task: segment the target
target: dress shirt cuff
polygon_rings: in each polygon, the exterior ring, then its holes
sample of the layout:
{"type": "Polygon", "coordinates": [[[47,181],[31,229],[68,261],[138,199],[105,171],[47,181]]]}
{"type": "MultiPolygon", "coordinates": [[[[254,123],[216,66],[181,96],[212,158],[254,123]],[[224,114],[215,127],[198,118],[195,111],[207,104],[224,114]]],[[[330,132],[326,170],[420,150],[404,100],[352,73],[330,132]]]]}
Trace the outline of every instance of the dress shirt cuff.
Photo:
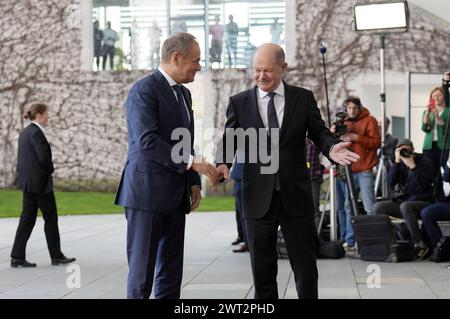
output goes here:
{"type": "Polygon", "coordinates": [[[186,167],[186,171],[190,169],[193,163],[194,158],[193,155],[190,155],[188,163],[186,167]]]}

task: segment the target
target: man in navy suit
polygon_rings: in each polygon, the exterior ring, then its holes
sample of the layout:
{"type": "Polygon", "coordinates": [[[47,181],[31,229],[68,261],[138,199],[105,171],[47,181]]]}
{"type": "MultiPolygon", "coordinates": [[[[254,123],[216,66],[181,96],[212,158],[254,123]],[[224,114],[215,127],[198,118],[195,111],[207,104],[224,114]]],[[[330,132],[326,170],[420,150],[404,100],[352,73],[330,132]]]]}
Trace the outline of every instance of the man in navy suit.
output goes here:
{"type": "Polygon", "coordinates": [[[219,176],[228,179],[229,175],[230,162],[237,150],[243,149],[231,144],[235,139],[235,132],[241,130],[263,132],[255,139],[245,137],[245,154],[241,184],[242,198],[242,212],[245,219],[247,239],[255,288],[255,299],[278,299],[277,274],[277,253],[276,246],[278,225],[281,225],[291,266],[293,270],[298,297],[312,299],[318,298],[318,275],[316,261],[319,242],[316,230],[310,177],[307,169],[304,150],[305,137],[308,135],[325,156],[339,164],[349,164],[360,157],[346,149],[352,144],[339,142],[326,127],[311,91],[285,83],[282,78],[287,68],[284,51],[280,46],[273,44],[266,44],[259,47],[254,57],[254,78],[257,85],[253,88],[230,97],[227,113],[226,129],[218,149],[216,162],[219,176]],[[264,148],[271,149],[270,173],[261,152],[264,148]],[[257,149],[252,153],[249,145],[257,145],[257,149]],[[227,150],[232,150],[234,154],[226,154],[227,150]],[[251,160],[253,154],[256,160],[251,160]]]}
{"type": "Polygon", "coordinates": [[[195,73],[200,70],[200,48],[194,37],[187,33],[177,33],[165,41],[162,48],[162,61],[157,71],[139,81],[131,89],[125,103],[128,132],[128,156],[116,197],[115,204],[124,206],[128,225],[127,232],[127,252],[129,268],[127,297],[135,299],[149,298],[153,289],[155,298],[178,299],[180,295],[183,266],[185,215],[199,206],[201,195],[200,173],[205,175],[215,184],[217,174],[215,169],[210,163],[194,159],[193,152],[194,122],[191,96],[189,90],[180,84],[194,81],[195,73]],[[185,133],[184,138],[178,139],[180,130],[185,133]],[[185,146],[178,150],[180,143],[185,146]]]}

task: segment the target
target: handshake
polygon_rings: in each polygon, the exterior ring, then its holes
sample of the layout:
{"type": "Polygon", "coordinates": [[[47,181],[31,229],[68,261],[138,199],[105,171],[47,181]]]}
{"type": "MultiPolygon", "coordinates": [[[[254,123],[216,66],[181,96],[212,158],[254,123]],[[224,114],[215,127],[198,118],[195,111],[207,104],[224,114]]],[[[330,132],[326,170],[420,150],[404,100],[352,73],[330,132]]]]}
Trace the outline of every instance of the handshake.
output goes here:
{"type": "Polygon", "coordinates": [[[200,174],[207,176],[212,184],[214,192],[217,188],[217,185],[229,179],[229,167],[225,164],[221,164],[216,169],[213,165],[202,159],[194,159],[191,168],[200,174]]]}

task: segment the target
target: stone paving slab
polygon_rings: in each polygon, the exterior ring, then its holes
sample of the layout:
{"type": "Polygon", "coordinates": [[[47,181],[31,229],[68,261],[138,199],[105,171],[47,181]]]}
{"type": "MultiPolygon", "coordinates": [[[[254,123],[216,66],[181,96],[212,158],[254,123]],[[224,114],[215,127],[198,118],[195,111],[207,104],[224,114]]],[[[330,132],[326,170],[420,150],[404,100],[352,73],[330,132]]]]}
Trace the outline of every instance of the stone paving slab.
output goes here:
{"type": "MultiPolygon", "coordinates": [[[[74,270],[63,266],[51,266],[44,235],[42,218],[39,217],[27,247],[27,259],[38,264],[36,269],[12,269],[9,265],[10,259],[9,255],[18,222],[17,218],[0,219],[0,299],[33,298],[55,299],[59,298],[76,299],[120,299],[126,297],[126,285],[128,268],[126,258],[126,220],[122,214],[110,215],[66,216],[58,217],[63,251],[67,256],[78,258],[75,267],[79,267],[81,277],[80,288],[71,286],[71,276],[74,270]]],[[[234,212],[212,212],[210,213],[192,213],[186,218],[185,263],[181,297],[188,299],[228,298],[249,299],[253,298],[254,292],[248,253],[233,253],[230,243],[237,237],[234,212]]],[[[343,258],[338,260],[319,260],[319,297],[328,299],[427,298],[450,298],[450,270],[446,268],[446,264],[438,264],[427,261],[398,263],[377,263],[367,262],[354,258],[343,258]],[[379,288],[368,288],[367,281],[375,264],[380,273],[379,288]]],[[[278,281],[280,298],[297,298],[292,272],[288,260],[279,260],[279,270],[278,281]]]]}

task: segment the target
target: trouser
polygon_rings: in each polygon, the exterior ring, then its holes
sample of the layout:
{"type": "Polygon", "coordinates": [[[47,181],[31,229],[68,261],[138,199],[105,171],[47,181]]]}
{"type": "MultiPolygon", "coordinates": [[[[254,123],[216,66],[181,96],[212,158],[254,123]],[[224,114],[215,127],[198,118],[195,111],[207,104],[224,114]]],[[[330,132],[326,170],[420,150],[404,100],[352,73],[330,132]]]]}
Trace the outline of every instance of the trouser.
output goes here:
{"type": "Polygon", "coordinates": [[[297,292],[299,298],[310,299],[318,299],[318,274],[316,262],[317,254],[319,246],[319,241],[315,225],[313,212],[305,216],[289,216],[281,201],[281,196],[278,191],[274,191],[270,207],[268,213],[260,219],[246,219],[247,235],[247,243],[249,248],[255,291],[254,299],[277,299],[278,295],[277,280],[276,279],[278,270],[277,261],[278,257],[276,248],[278,228],[280,224],[285,241],[290,263],[294,274],[294,278],[297,292]]]}
{"type": "Polygon", "coordinates": [[[129,268],[127,294],[127,299],[148,299],[154,287],[154,295],[156,299],[178,299],[180,296],[183,267],[185,216],[183,210],[169,213],[157,213],[129,208],[125,208],[125,212],[127,221],[127,253],[129,268]]]}
{"type": "Polygon", "coordinates": [[[422,234],[419,228],[418,221],[422,209],[431,203],[427,201],[405,201],[401,203],[397,202],[389,201],[383,201],[377,202],[374,206],[374,213],[377,215],[387,215],[399,218],[403,218],[405,221],[409,231],[410,231],[412,239],[415,244],[420,243],[423,239],[422,234]]]}
{"type": "Polygon", "coordinates": [[[46,194],[35,194],[27,192],[23,192],[23,210],[21,215],[16,233],[11,255],[12,258],[25,259],[26,251],[26,246],[35,224],[37,218],[38,210],[39,208],[41,210],[44,220],[44,230],[48,248],[51,258],[62,258],[63,256],[60,246],[60,238],[58,226],[58,220],[56,203],[54,193],[50,192],[46,194]]]}

